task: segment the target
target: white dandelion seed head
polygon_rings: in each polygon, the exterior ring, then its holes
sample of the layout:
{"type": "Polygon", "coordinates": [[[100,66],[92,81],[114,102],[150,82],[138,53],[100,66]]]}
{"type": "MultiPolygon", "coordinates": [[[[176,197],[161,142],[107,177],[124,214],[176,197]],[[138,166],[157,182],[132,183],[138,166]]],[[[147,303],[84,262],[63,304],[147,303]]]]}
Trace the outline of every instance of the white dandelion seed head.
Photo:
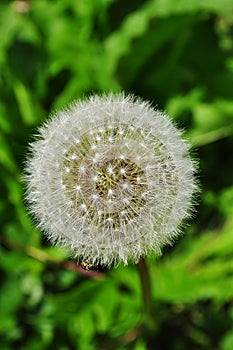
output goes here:
{"type": "Polygon", "coordinates": [[[40,139],[31,145],[31,154],[26,165],[27,200],[31,212],[37,220],[39,226],[52,242],[70,249],[75,257],[92,260],[108,266],[122,262],[126,264],[130,261],[137,262],[140,257],[152,252],[159,254],[163,245],[171,243],[180,231],[180,222],[189,215],[193,196],[197,187],[194,180],[195,166],[188,153],[190,147],[181,137],[181,133],[173,125],[167,116],[139,99],[121,94],[115,95],[111,94],[106,96],[93,96],[84,101],[78,101],[54,116],[40,129],[40,139]]]}

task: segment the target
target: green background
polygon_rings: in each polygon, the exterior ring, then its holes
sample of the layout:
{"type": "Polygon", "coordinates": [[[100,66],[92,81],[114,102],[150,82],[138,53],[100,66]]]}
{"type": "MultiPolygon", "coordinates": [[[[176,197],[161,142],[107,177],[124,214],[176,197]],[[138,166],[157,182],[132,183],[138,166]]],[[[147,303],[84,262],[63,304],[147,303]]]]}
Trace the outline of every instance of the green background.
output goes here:
{"type": "Polygon", "coordinates": [[[233,110],[233,0],[227,0],[114,0],[35,0],[31,1],[1,1],[0,8],[0,162],[1,180],[0,217],[1,222],[0,251],[1,288],[0,293],[0,349],[38,350],[42,349],[75,350],[135,349],[188,350],[208,349],[233,350],[233,110]],[[179,127],[185,129],[185,136],[191,143],[193,156],[200,159],[199,180],[202,192],[199,196],[196,215],[185,229],[185,234],[171,247],[164,247],[162,257],[149,257],[153,298],[153,314],[156,326],[151,333],[139,332],[138,326],[141,321],[141,294],[139,277],[135,266],[120,267],[100,275],[90,274],[84,275],[74,263],[67,264],[68,252],[51,246],[35,227],[26,210],[23,199],[23,187],[21,179],[28,147],[38,126],[55,110],[78,98],[96,93],[123,91],[138,95],[169,114],[179,127]]]}

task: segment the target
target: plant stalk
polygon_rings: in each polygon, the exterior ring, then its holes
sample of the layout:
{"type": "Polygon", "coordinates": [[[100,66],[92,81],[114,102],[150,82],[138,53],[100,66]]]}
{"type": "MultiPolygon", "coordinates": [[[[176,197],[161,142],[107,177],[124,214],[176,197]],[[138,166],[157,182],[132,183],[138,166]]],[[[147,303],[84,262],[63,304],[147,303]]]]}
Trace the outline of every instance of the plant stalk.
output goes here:
{"type": "Polygon", "coordinates": [[[152,328],[154,328],[154,322],[152,312],[153,311],[152,306],[152,300],[151,285],[151,281],[149,269],[145,258],[141,257],[137,265],[139,275],[141,284],[142,297],[143,307],[144,322],[147,327],[151,329],[152,328]]]}

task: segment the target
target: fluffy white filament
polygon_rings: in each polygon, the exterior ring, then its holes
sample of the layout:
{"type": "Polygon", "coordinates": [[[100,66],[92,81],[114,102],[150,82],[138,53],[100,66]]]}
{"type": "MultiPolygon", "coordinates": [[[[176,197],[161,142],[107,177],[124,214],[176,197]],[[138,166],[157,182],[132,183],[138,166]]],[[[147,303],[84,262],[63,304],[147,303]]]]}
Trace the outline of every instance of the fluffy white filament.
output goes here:
{"type": "Polygon", "coordinates": [[[167,116],[139,99],[121,94],[104,96],[93,96],[84,101],[77,101],[67,109],[57,113],[39,130],[40,138],[31,145],[31,153],[26,166],[27,199],[31,213],[37,219],[38,225],[53,242],[69,248],[75,257],[89,260],[109,266],[122,262],[126,264],[130,260],[136,263],[139,258],[152,251],[159,254],[162,246],[171,243],[178,233],[181,221],[189,215],[192,197],[196,189],[194,178],[194,165],[188,154],[189,146],[181,137],[181,133],[175,128],[167,116]]]}

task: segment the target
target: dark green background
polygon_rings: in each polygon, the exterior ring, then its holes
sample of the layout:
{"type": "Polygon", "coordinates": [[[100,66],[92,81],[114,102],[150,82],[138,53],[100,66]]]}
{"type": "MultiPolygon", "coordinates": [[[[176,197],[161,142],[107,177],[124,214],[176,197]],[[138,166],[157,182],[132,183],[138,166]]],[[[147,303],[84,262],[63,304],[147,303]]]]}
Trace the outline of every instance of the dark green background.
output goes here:
{"type": "Polygon", "coordinates": [[[233,349],[233,120],[233,0],[227,0],[114,0],[36,0],[32,1],[0,1],[0,103],[1,235],[0,258],[1,280],[0,313],[0,350],[16,349],[29,350],[52,349],[60,350],[151,349],[166,350],[233,349]],[[64,262],[69,256],[67,252],[51,246],[33,224],[23,203],[23,188],[21,180],[28,144],[37,128],[51,112],[78,98],[97,93],[123,90],[151,101],[153,105],[167,112],[180,128],[184,128],[186,137],[193,146],[193,155],[200,160],[199,179],[202,191],[199,197],[196,215],[185,229],[185,234],[171,247],[165,247],[163,257],[149,257],[153,291],[153,313],[157,326],[152,334],[137,333],[137,327],[141,319],[141,299],[139,278],[135,266],[121,267],[107,272],[100,280],[68,269],[64,262]]]}

